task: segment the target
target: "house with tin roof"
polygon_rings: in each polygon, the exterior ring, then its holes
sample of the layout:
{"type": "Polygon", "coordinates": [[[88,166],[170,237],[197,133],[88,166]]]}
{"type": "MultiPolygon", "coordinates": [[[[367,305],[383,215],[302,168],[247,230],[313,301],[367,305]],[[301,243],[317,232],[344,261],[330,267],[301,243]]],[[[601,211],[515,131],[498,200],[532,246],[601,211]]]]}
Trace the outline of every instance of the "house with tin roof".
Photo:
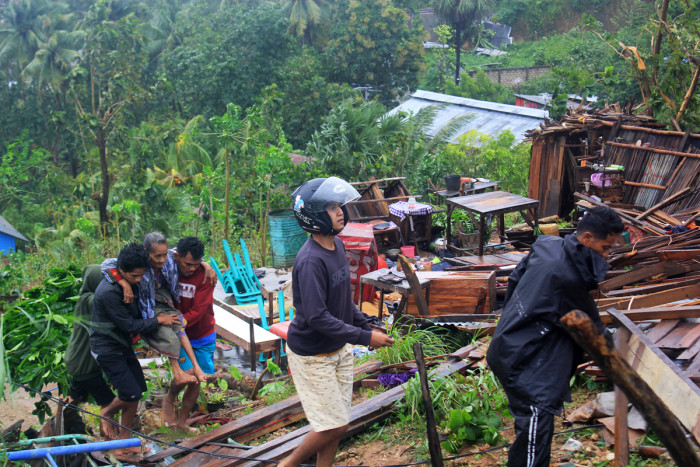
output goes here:
{"type": "Polygon", "coordinates": [[[432,125],[426,131],[429,136],[433,136],[454,119],[466,116],[472,116],[466,120],[454,137],[453,141],[457,141],[460,136],[472,130],[495,137],[504,130],[509,130],[514,136],[517,143],[521,142],[526,138],[524,133],[539,127],[549,115],[547,110],[490,102],[448,95],[429,91],[417,90],[410,98],[397,107],[387,113],[391,115],[397,112],[416,113],[426,106],[440,106],[432,125]]]}

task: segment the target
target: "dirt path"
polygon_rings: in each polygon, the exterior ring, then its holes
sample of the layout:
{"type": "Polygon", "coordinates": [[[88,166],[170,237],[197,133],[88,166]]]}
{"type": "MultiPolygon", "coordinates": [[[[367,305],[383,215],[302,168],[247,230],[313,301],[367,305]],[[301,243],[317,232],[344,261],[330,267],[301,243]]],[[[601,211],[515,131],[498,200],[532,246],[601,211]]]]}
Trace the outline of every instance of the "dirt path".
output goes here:
{"type": "Polygon", "coordinates": [[[32,426],[38,425],[38,418],[30,413],[34,410],[34,402],[39,400],[22,389],[12,393],[9,392],[9,386],[5,384],[4,393],[4,398],[0,402],[0,428],[7,427],[18,420],[23,419],[22,429],[23,431],[32,426]]]}

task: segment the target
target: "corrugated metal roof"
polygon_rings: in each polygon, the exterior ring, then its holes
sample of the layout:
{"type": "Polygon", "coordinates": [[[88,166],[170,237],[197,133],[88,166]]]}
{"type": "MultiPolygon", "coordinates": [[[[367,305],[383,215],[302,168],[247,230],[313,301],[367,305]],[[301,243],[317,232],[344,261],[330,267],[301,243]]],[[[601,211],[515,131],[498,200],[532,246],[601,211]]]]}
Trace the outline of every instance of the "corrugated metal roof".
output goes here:
{"type": "Polygon", "coordinates": [[[30,241],[25,237],[19,232],[7,221],[0,215],[0,233],[3,233],[13,237],[19,239],[26,241],[30,241]]]}
{"type": "Polygon", "coordinates": [[[418,90],[406,101],[389,112],[390,115],[400,111],[416,113],[423,108],[433,105],[440,105],[444,106],[437,114],[431,127],[426,131],[428,135],[433,136],[453,119],[471,114],[473,117],[462,126],[453,141],[463,134],[473,129],[485,134],[495,137],[502,131],[508,129],[514,134],[516,142],[522,142],[525,138],[525,132],[538,127],[548,115],[548,111],[466,98],[426,91],[418,90]]]}

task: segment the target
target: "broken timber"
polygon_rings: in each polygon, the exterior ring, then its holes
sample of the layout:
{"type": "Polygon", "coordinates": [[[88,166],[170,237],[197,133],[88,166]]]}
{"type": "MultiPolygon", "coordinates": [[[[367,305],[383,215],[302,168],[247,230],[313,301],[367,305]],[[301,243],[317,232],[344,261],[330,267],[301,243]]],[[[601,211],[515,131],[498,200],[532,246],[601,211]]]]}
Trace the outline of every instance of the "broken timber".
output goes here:
{"type": "MultiPolygon", "coordinates": [[[[228,448],[219,445],[213,446],[205,446],[202,450],[211,453],[212,455],[194,453],[183,457],[171,466],[197,465],[207,467],[213,467],[269,465],[267,461],[280,459],[291,453],[302,441],[305,434],[310,430],[310,426],[305,426],[259,446],[246,450],[237,449],[234,445],[228,448]],[[249,462],[228,458],[214,457],[218,455],[246,457],[261,460],[249,462]]],[[[404,386],[398,386],[352,407],[350,426],[345,435],[347,437],[364,430],[372,424],[388,416],[391,412],[393,405],[404,397],[404,386]]],[[[432,377],[449,375],[469,368],[473,365],[469,360],[469,355],[484,343],[479,342],[462,348],[450,355],[450,360],[440,365],[430,373],[432,377]]],[[[191,439],[182,444],[202,438],[210,433],[219,432],[213,436],[208,436],[207,442],[214,442],[226,439],[228,429],[223,429],[244,419],[239,419],[199,437],[191,439]]],[[[171,448],[166,455],[176,454],[178,450],[171,448]]],[[[159,453],[162,459],[166,451],[159,453]]],[[[196,445],[203,446],[200,441],[196,445]]],[[[150,456],[148,460],[156,456],[150,456]]]]}
{"type": "Polygon", "coordinates": [[[609,311],[615,320],[631,332],[630,345],[628,351],[623,354],[614,347],[610,339],[606,337],[586,314],[578,310],[574,310],[562,317],[561,322],[574,340],[590,354],[605,373],[628,397],[631,402],[638,408],[654,431],[667,448],[677,465],[690,466],[700,466],[700,462],[693,447],[679,424],[672,422],[677,416],[684,425],[691,417],[690,428],[697,440],[696,426],[700,405],[694,411],[691,402],[700,401],[700,394],[694,384],[682,375],[674,371],[672,361],[662,358],[662,352],[653,352],[653,345],[645,343],[644,335],[625,317],[614,311],[609,311]],[[666,372],[662,378],[658,376],[651,382],[672,386],[671,391],[663,390],[664,400],[661,400],[655,391],[661,389],[649,385],[642,375],[645,371],[650,381],[654,372],[666,372]],[[679,413],[668,408],[663,402],[672,404],[679,402],[682,407],[679,413]],[[639,374],[628,361],[630,359],[636,364],[639,374]],[[675,377],[672,381],[664,380],[671,376],[675,377]],[[676,395],[682,389],[683,395],[676,395]],[[694,401],[686,400],[690,396],[694,401]]]}

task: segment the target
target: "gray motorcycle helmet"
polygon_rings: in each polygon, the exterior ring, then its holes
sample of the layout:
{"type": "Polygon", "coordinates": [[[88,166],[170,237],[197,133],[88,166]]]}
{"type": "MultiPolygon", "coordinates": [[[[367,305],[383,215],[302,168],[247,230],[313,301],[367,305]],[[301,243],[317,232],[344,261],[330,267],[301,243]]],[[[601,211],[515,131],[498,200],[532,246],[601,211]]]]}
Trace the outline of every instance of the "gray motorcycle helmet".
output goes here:
{"type": "Polygon", "coordinates": [[[347,224],[349,216],[345,205],[349,202],[358,199],[360,195],[355,188],[345,181],[336,177],[310,179],[300,186],[292,193],[294,214],[301,228],[308,232],[323,235],[336,235],[341,232],[333,229],[332,222],[326,210],[327,205],[332,202],[338,202],[344,214],[344,223],[347,224]]]}

